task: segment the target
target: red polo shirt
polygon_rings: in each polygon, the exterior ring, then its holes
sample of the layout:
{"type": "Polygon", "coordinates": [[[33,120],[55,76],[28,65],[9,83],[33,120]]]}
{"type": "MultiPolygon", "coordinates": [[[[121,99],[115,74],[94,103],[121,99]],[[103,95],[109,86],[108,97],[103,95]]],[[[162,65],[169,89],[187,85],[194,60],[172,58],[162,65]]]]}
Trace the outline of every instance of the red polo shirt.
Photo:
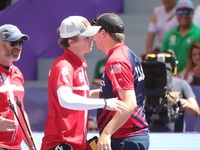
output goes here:
{"type": "Polygon", "coordinates": [[[66,143],[70,144],[73,148],[73,150],[85,150],[87,146],[86,139],[87,135],[87,131],[88,111],[82,110],[73,110],[62,107],[59,103],[57,93],[57,89],[62,86],[66,86],[72,89],[75,94],[86,97],[89,97],[89,84],[86,72],[85,71],[86,64],[85,60],[77,57],[74,53],[69,50],[65,49],[64,54],[57,58],[50,69],[48,81],[48,93],[49,101],[48,99],[49,113],[46,122],[45,135],[42,142],[42,150],[46,150],[54,147],[62,143],[66,143]]]}

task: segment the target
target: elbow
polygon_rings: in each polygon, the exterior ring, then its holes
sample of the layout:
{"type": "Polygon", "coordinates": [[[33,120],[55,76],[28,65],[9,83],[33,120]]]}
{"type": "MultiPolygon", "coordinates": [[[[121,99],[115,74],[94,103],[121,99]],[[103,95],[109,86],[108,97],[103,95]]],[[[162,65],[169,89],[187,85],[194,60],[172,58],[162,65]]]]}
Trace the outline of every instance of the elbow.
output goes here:
{"type": "Polygon", "coordinates": [[[200,110],[196,111],[191,114],[191,116],[196,117],[198,117],[200,114],[200,110]]]}
{"type": "Polygon", "coordinates": [[[192,116],[194,117],[198,117],[200,114],[198,113],[196,113],[192,116]]]}
{"type": "Polygon", "coordinates": [[[197,112],[195,116],[196,117],[200,116],[200,107],[199,107],[197,112]]]}
{"type": "Polygon", "coordinates": [[[60,106],[64,108],[66,108],[64,102],[63,101],[59,101],[60,106]]]}

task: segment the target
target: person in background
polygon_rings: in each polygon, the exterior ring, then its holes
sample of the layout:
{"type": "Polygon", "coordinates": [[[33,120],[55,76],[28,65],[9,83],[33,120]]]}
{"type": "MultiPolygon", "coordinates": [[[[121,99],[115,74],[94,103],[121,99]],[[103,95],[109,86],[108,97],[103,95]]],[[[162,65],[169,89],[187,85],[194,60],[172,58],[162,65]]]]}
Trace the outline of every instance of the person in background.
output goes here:
{"type": "Polygon", "coordinates": [[[108,58],[104,58],[100,59],[97,63],[95,67],[94,78],[93,76],[92,86],[95,87],[100,87],[101,83],[101,78],[104,71],[106,60],[108,58]]]}
{"type": "Polygon", "coordinates": [[[148,28],[148,33],[146,41],[146,53],[159,53],[162,43],[162,41],[166,33],[167,32],[172,29],[178,26],[178,21],[176,17],[176,4],[177,0],[162,0],[162,3],[163,5],[155,7],[152,13],[150,22],[148,28]],[[157,35],[157,41],[154,49],[153,45],[154,47],[154,42],[156,38],[157,35]]]}
{"type": "Polygon", "coordinates": [[[58,33],[60,36],[58,43],[64,50],[64,53],[55,60],[52,65],[49,72],[48,79],[48,104],[49,112],[46,120],[46,124],[45,128],[44,135],[42,142],[41,150],[56,150],[60,149],[67,150],[92,150],[87,141],[88,121],[88,110],[92,109],[101,108],[118,111],[128,111],[128,107],[121,101],[115,98],[109,99],[93,99],[89,98],[89,83],[86,71],[86,62],[84,58],[84,53],[89,53],[92,49],[94,39],[94,35],[98,32],[101,26],[91,26],[88,20],[81,16],[69,16],[62,21],[60,26],[58,29],[58,33]]]}
{"type": "Polygon", "coordinates": [[[129,111],[123,111],[122,114],[116,112],[103,109],[99,109],[97,113],[97,120],[98,128],[100,132],[100,136],[98,140],[97,146],[98,146],[97,150],[128,150],[132,149],[137,150],[147,150],[149,146],[148,123],[146,122],[144,106],[144,76],[142,68],[140,61],[133,51],[128,48],[124,43],[125,36],[124,31],[124,24],[120,17],[116,14],[112,13],[106,13],[101,15],[96,19],[93,20],[93,26],[101,26],[101,28],[95,36],[95,41],[97,45],[98,50],[104,52],[107,56],[107,61],[105,66],[105,70],[102,76],[102,84],[100,88],[100,98],[111,98],[116,97],[125,103],[129,107],[129,111]]]}
{"type": "Polygon", "coordinates": [[[186,63],[189,49],[193,42],[200,40],[200,28],[199,28],[192,23],[192,19],[194,11],[194,6],[191,0],[179,0],[176,5],[176,16],[178,20],[179,24],[179,26],[167,32],[163,40],[162,45],[161,52],[163,52],[169,49],[173,50],[174,51],[178,61],[178,72],[181,72],[186,67],[186,63]]]}
{"type": "Polygon", "coordinates": [[[5,24],[0,27],[0,150],[21,150],[21,144],[23,139],[30,150],[35,150],[33,141],[28,133],[28,129],[26,127],[25,121],[22,115],[24,114],[27,124],[29,124],[28,117],[25,111],[24,106],[23,100],[24,96],[24,80],[23,76],[21,72],[13,63],[14,61],[18,61],[20,58],[22,50],[24,40],[29,40],[29,36],[21,33],[17,26],[10,24],[5,24]],[[17,98],[21,104],[22,113],[16,102],[17,98]],[[12,104],[15,111],[14,113],[8,104],[12,104]],[[21,122],[22,127],[23,128],[19,127],[21,122]],[[23,134],[23,130],[25,131],[23,134]],[[19,123],[18,121],[19,118],[19,123]]]}
{"type": "MultiPolygon", "coordinates": [[[[165,128],[166,132],[185,132],[185,127],[186,129],[184,115],[185,117],[185,110],[190,116],[194,117],[198,117],[200,114],[200,109],[196,99],[196,97],[190,85],[184,80],[176,77],[175,74],[173,74],[171,83],[172,88],[171,89],[170,96],[171,94],[173,98],[169,97],[170,98],[169,101],[172,101],[177,103],[180,102],[179,111],[180,112],[179,115],[178,119],[174,122],[171,122],[165,125],[165,128]]],[[[168,50],[163,53],[165,54],[169,54],[176,59],[174,59],[175,63],[171,61],[170,63],[172,67],[177,67],[177,65],[174,66],[174,64],[178,64],[176,62],[177,61],[176,58],[175,54],[172,50],[168,50]]],[[[173,68],[172,70],[174,70],[173,68]]]]}
{"type": "Polygon", "coordinates": [[[98,130],[98,128],[95,120],[91,118],[89,118],[88,127],[88,132],[97,132],[98,130]]]}
{"type": "Polygon", "coordinates": [[[198,84],[199,86],[200,81],[200,41],[195,41],[197,42],[194,42],[191,46],[189,50],[187,62],[186,67],[186,68],[176,76],[180,77],[182,79],[186,80],[190,85],[196,85],[198,84]],[[199,79],[199,82],[196,81],[198,81],[199,79]]]}
{"type": "Polygon", "coordinates": [[[196,26],[200,27],[200,3],[195,9],[194,13],[193,22],[196,26]]]}

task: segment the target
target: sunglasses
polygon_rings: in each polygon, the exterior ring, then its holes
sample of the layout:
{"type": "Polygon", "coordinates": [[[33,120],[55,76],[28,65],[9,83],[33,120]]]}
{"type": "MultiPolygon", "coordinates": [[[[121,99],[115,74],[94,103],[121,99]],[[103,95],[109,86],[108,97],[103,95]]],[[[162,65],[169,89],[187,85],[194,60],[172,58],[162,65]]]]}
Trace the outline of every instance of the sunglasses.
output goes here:
{"type": "Polygon", "coordinates": [[[178,10],[176,13],[180,16],[184,15],[185,14],[186,16],[190,16],[188,15],[192,14],[193,11],[191,10],[178,10]]]}
{"type": "Polygon", "coordinates": [[[20,47],[24,46],[23,45],[23,41],[22,40],[18,41],[9,41],[5,40],[5,42],[9,42],[10,46],[13,47],[19,44],[20,47]]]}

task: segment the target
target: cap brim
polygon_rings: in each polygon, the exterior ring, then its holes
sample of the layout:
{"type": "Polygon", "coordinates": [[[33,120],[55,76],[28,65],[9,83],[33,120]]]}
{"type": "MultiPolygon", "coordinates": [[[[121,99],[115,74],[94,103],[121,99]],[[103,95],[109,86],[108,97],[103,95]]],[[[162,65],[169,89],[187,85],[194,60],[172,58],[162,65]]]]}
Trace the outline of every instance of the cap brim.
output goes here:
{"type": "Polygon", "coordinates": [[[181,9],[189,9],[193,10],[195,8],[189,7],[177,7],[176,10],[181,9]]]}
{"type": "Polygon", "coordinates": [[[102,26],[89,26],[91,27],[87,27],[89,28],[84,32],[80,34],[80,36],[91,37],[93,36],[98,32],[101,27],[102,26]]]}
{"type": "Polygon", "coordinates": [[[25,34],[14,34],[10,36],[5,40],[12,41],[17,41],[17,40],[22,38],[24,40],[29,40],[29,36],[25,34]]]}

